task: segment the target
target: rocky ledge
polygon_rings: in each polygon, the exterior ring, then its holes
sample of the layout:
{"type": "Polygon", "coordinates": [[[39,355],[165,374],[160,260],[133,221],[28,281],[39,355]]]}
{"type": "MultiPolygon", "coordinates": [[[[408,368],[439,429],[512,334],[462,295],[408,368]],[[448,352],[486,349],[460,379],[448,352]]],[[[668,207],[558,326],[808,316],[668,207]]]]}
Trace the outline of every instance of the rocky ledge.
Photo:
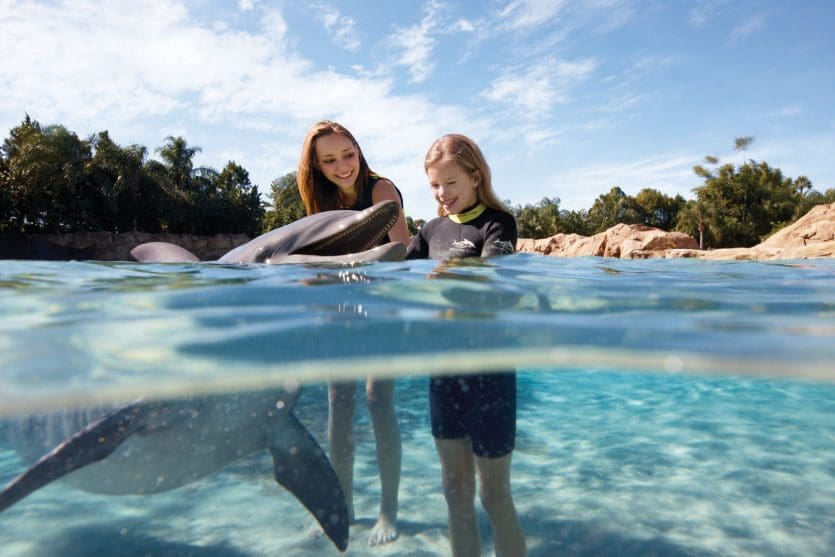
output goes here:
{"type": "Polygon", "coordinates": [[[537,253],[557,257],[599,256],[626,259],[667,258],[692,258],[722,260],[752,260],[797,259],[835,257],[835,203],[816,206],[796,222],[782,229],[758,245],[748,248],[733,248],[709,250],[700,250],[695,238],[680,232],[669,232],[644,225],[632,225],[618,224],[605,231],[590,237],[573,234],[559,234],[545,239],[518,239],[517,252],[537,253]]]}

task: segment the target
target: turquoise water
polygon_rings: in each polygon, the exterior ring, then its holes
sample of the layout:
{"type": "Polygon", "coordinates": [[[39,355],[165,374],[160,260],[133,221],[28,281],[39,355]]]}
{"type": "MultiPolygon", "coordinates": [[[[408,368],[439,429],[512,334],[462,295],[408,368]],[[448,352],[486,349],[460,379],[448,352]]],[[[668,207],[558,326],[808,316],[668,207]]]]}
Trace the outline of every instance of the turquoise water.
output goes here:
{"type": "MultiPolygon", "coordinates": [[[[167,265],[120,263],[1,261],[0,266],[0,414],[7,421],[65,406],[306,384],[296,412],[321,442],[324,438],[325,378],[360,378],[370,374],[398,377],[397,394],[404,444],[400,540],[380,548],[368,549],[363,542],[379,496],[367,412],[359,404],[356,503],[360,523],[352,531],[348,555],[448,555],[438,463],[427,427],[426,373],[519,369],[519,433],[513,468],[514,492],[532,555],[831,555],[835,548],[835,260],[772,263],[663,260],[556,259],[520,254],[485,261],[377,263],[351,267],[167,265]]],[[[331,545],[304,537],[304,510],[272,482],[267,454],[247,458],[191,486],[147,497],[91,495],[63,484],[49,485],[0,515],[0,555],[85,555],[99,551],[113,555],[337,555],[331,545]]],[[[25,466],[0,436],[0,483],[6,484],[25,466]]],[[[481,520],[486,555],[492,546],[488,522],[481,520]]]]}

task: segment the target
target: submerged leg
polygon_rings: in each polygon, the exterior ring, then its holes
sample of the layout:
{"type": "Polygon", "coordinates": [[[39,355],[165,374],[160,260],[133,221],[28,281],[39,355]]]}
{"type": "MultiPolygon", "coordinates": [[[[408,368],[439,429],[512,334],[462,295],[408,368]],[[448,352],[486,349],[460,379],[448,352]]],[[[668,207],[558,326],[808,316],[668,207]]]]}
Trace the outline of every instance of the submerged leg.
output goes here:
{"type": "Polygon", "coordinates": [[[354,521],[353,488],[353,470],[355,450],[355,443],[353,431],[353,424],[356,394],[356,386],[354,382],[333,382],[328,384],[329,409],[328,418],[328,438],[330,457],[344,493],[350,520],[354,521]]]}
{"type": "Polygon", "coordinates": [[[397,525],[398,497],[401,467],[401,436],[394,404],[394,380],[374,380],[369,377],[366,387],[366,398],[374,429],[376,446],[376,454],[379,470],[381,486],[381,496],[380,511],[377,522],[371,532],[368,542],[373,546],[391,542],[398,537],[397,525]]]}
{"type": "Polygon", "coordinates": [[[481,502],[490,520],[494,536],[495,552],[496,557],[524,557],[527,553],[526,542],[512,497],[510,475],[512,453],[496,458],[475,457],[475,462],[479,477],[481,502]]]}
{"type": "Polygon", "coordinates": [[[444,495],[447,502],[449,533],[453,557],[480,557],[480,537],[475,506],[475,479],[474,458],[469,439],[441,439],[436,438],[435,442],[441,464],[444,495]]]}

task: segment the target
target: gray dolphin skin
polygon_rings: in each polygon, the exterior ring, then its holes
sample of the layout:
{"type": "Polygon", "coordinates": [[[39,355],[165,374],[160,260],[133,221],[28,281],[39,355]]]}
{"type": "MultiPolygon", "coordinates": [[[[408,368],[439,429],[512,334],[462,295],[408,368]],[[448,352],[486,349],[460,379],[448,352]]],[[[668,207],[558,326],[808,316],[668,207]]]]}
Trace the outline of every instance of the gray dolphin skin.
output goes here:
{"type": "MultiPolygon", "coordinates": [[[[405,245],[394,242],[378,245],[394,224],[401,210],[395,201],[382,201],[362,211],[344,210],[327,211],[308,216],[260,236],[226,253],[216,262],[234,264],[256,263],[269,264],[298,263],[358,263],[372,261],[396,261],[405,259],[405,245]]],[[[200,262],[199,258],[187,250],[177,245],[163,242],[152,242],[139,245],[132,250],[131,255],[139,262],[200,262]]]]}
{"type": "Polygon", "coordinates": [[[275,478],[311,512],[337,548],[344,552],[348,543],[349,519],[345,498],[330,462],[311,434],[292,412],[300,391],[276,390],[207,396],[180,400],[129,404],[113,409],[77,409],[46,415],[29,416],[8,424],[6,433],[12,446],[25,461],[34,463],[0,492],[0,513],[36,490],[62,477],[73,486],[93,493],[147,495],[171,490],[204,477],[247,455],[266,449],[272,454],[275,478]]]}
{"type": "MultiPolygon", "coordinates": [[[[171,401],[137,402],[109,409],[80,408],[20,419],[4,426],[5,433],[26,463],[34,463],[0,492],[0,513],[43,486],[60,478],[85,491],[107,494],[152,494],[174,489],[216,472],[239,458],[266,449],[272,454],[275,478],[311,512],[339,551],[347,549],[349,520],[346,502],[332,465],[312,435],[291,412],[300,392],[280,390],[204,396],[171,401]]],[[[399,243],[380,244],[402,209],[396,202],[386,200],[362,211],[341,210],[318,213],[264,234],[222,256],[217,262],[226,264],[339,263],[403,260],[406,247],[399,243]]],[[[130,252],[139,262],[200,262],[197,257],[184,248],[169,243],[155,242],[137,246],[130,252]]]]}

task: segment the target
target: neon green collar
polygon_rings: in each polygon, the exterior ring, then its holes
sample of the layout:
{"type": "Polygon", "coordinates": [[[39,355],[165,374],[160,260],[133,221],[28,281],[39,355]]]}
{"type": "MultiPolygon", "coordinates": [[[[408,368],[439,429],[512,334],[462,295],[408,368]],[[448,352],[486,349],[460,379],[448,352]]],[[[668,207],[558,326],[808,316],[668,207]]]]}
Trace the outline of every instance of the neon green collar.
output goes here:
{"type": "Polygon", "coordinates": [[[487,208],[479,202],[475,207],[463,212],[449,215],[450,220],[458,224],[463,224],[471,221],[482,215],[487,208]]]}

